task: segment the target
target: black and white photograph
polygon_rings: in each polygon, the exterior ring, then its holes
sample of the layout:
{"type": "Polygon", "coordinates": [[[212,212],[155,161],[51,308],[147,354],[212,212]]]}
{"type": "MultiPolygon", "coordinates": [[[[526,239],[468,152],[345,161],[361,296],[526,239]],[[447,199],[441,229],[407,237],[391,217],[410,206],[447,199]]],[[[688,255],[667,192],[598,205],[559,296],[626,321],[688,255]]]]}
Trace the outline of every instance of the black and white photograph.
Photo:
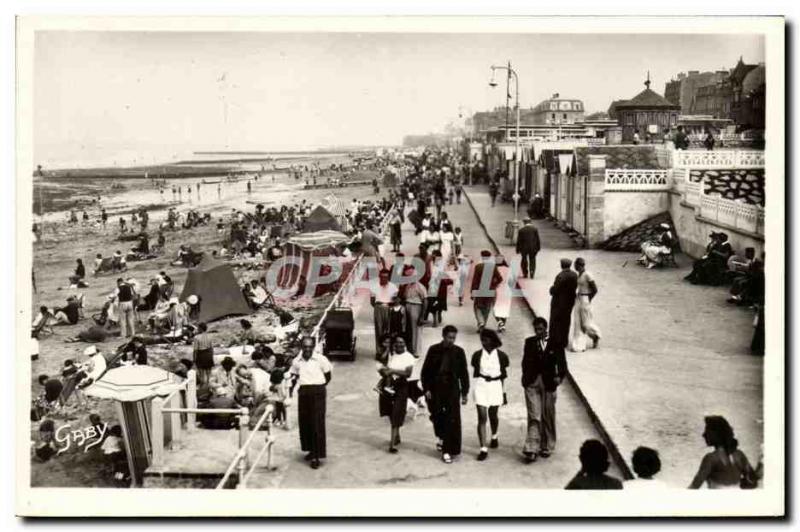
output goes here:
{"type": "Polygon", "coordinates": [[[785,420],[784,21],[781,17],[677,18],[461,18],[77,17],[20,16],[16,25],[16,403],[18,515],[177,516],[779,516],[785,514],[785,420]]]}

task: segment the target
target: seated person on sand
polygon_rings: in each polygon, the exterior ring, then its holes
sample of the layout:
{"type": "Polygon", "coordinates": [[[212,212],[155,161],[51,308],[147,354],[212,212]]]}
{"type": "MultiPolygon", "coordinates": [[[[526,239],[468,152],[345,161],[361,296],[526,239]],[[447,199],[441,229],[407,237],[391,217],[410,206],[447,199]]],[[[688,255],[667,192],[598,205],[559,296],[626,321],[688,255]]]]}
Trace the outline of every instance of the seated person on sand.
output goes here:
{"type": "Polygon", "coordinates": [[[112,271],[123,271],[127,269],[126,259],[123,255],[120,250],[117,250],[112,257],[112,271]]]}
{"type": "Polygon", "coordinates": [[[150,254],[149,238],[146,233],[142,233],[139,237],[139,242],[136,246],[131,248],[128,257],[137,258],[147,258],[150,254]]]}
{"type": "Polygon", "coordinates": [[[148,355],[146,347],[139,336],[134,336],[131,341],[119,347],[118,349],[122,354],[124,360],[134,365],[148,365],[148,355]]]}
{"type": "Polygon", "coordinates": [[[252,280],[250,284],[249,299],[250,304],[254,308],[260,307],[262,305],[267,301],[268,297],[268,293],[260,284],[257,280],[252,280]]]}
{"type": "Polygon", "coordinates": [[[254,345],[262,340],[254,329],[252,323],[246,319],[241,319],[240,322],[241,330],[238,337],[238,345],[254,345]]]}
{"type": "Polygon", "coordinates": [[[38,382],[42,387],[42,391],[34,402],[33,408],[37,419],[41,419],[53,411],[58,409],[60,405],[59,401],[64,387],[62,382],[58,379],[52,378],[45,374],[38,376],[38,382]]]}
{"type": "Polygon", "coordinates": [[[241,363],[236,369],[236,378],[238,383],[244,383],[249,384],[251,388],[256,395],[264,395],[269,391],[270,381],[270,374],[266,371],[257,367],[249,367],[241,363]]]}
{"type": "Polygon", "coordinates": [[[225,357],[221,362],[219,366],[215,366],[212,370],[209,380],[209,384],[212,394],[216,396],[227,395],[232,397],[235,392],[237,383],[235,370],[236,362],[230,357],[225,357]]]}
{"type": "Polygon", "coordinates": [[[160,271],[157,277],[162,299],[169,299],[171,296],[174,288],[174,284],[171,278],[164,271],[160,271]]]}
{"type": "Polygon", "coordinates": [[[75,260],[77,264],[73,274],[69,278],[70,286],[77,287],[81,285],[87,286],[83,281],[85,277],[86,273],[84,263],[83,265],[82,259],[79,258],[75,260]]]}
{"type": "Polygon", "coordinates": [[[110,328],[117,326],[119,322],[118,304],[115,294],[109,294],[103,306],[100,313],[93,315],[92,317],[96,324],[110,328]]]}
{"type": "Polygon", "coordinates": [[[662,223],[659,227],[660,235],[654,240],[645,241],[641,246],[642,256],[637,260],[648,268],[652,268],[658,265],[663,264],[664,258],[672,253],[672,249],[674,245],[674,239],[670,230],[670,226],[666,223],[662,223]]]}
{"type": "Polygon", "coordinates": [[[101,253],[97,253],[96,257],[93,263],[93,274],[96,275],[105,271],[103,265],[104,261],[101,253]]]}
{"type": "Polygon", "coordinates": [[[187,321],[195,323],[198,321],[200,315],[201,309],[202,299],[198,296],[193,294],[188,296],[186,300],[183,304],[183,310],[186,317],[187,321]]]}
{"type": "Polygon", "coordinates": [[[51,334],[52,332],[52,325],[55,321],[55,317],[51,311],[45,306],[40,306],[39,312],[34,320],[32,324],[32,337],[36,338],[43,330],[48,329],[51,334]]]}
{"type": "Polygon", "coordinates": [[[158,234],[157,243],[156,249],[152,250],[155,252],[157,251],[159,252],[163,251],[166,243],[166,239],[163,230],[159,230],[158,234]]]}
{"type": "Polygon", "coordinates": [[[77,324],[80,316],[80,304],[75,296],[68,296],[66,307],[55,309],[53,313],[56,321],[56,325],[72,325],[77,324]]]}
{"type": "Polygon", "coordinates": [[[177,255],[176,261],[172,264],[177,265],[186,265],[190,263],[191,251],[184,245],[180,245],[177,255]]]}
{"type": "Polygon", "coordinates": [[[44,419],[39,426],[39,441],[34,448],[34,454],[39,462],[46,462],[53,457],[57,455],[57,449],[54,443],[55,431],[56,430],[54,421],[51,419],[44,419]]]}
{"type": "Polygon", "coordinates": [[[158,280],[155,278],[150,280],[149,292],[143,297],[141,298],[141,302],[136,310],[139,311],[150,311],[154,310],[161,299],[161,293],[158,280]]]}
{"type": "Polygon", "coordinates": [[[106,321],[104,325],[92,325],[89,328],[79,332],[76,336],[65,339],[65,342],[73,343],[78,342],[90,343],[94,344],[98,343],[102,343],[116,332],[116,333],[120,332],[118,330],[114,332],[111,330],[116,324],[110,321],[106,321]]]}
{"type": "Polygon", "coordinates": [[[154,311],[148,318],[148,322],[153,333],[160,334],[167,334],[175,336],[180,335],[184,326],[186,325],[186,320],[183,307],[176,296],[167,301],[159,303],[154,311]]]}
{"type": "Polygon", "coordinates": [[[269,373],[273,371],[277,363],[277,358],[272,349],[268,346],[259,343],[255,345],[253,353],[251,354],[251,358],[254,368],[258,368],[269,373]]]}
{"type": "Polygon", "coordinates": [[[266,255],[267,260],[274,261],[280,259],[283,255],[283,251],[281,245],[281,239],[276,237],[275,242],[272,246],[268,248],[266,255]]]}

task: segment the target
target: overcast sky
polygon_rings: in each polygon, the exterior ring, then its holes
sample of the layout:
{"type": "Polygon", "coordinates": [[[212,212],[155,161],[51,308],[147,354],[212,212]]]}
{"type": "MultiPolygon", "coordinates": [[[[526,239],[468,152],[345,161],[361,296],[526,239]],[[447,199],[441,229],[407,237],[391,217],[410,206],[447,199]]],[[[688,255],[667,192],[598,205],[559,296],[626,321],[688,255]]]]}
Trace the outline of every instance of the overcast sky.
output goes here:
{"type": "Polygon", "coordinates": [[[108,150],[118,146],[187,149],[280,149],[330,145],[399,144],[404,134],[441,131],[446,123],[458,120],[459,107],[472,112],[504,104],[504,88],[489,88],[490,66],[511,60],[520,77],[520,99],[522,107],[532,106],[557,91],[562,97],[583,99],[588,112],[606,110],[612,99],[629,98],[641,91],[648,69],[656,91],[663,94],[665,82],[681,71],[731,68],[741,56],[750,64],[764,61],[764,40],[758,35],[566,35],[354,34],[39,32],[35,41],[35,156],[39,161],[63,157],[81,143],[108,150]]]}

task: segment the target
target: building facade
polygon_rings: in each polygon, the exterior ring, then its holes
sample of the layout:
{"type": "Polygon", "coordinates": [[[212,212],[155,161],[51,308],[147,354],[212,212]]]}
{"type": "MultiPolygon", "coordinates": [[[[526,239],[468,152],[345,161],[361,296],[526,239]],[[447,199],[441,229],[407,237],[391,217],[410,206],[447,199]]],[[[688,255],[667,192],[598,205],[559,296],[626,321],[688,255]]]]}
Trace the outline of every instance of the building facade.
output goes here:
{"type": "MultiPolygon", "coordinates": [[[[633,142],[637,133],[640,140],[644,141],[649,137],[659,139],[663,138],[666,132],[677,126],[678,119],[680,112],[680,106],[667,100],[649,88],[651,83],[648,76],[644,90],[633,98],[625,101],[616,101],[612,103],[613,112],[622,128],[622,141],[628,143],[633,142]]],[[[609,114],[613,113],[611,108],[609,114]]]]}
{"type": "Polygon", "coordinates": [[[708,115],[714,118],[732,120],[740,130],[763,129],[765,120],[765,65],[744,64],[742,57],[730,71],[721,71],[700,73],[692,70],[687,74],[679,73],[678,78],[667,83],[665,90],[665,98],[673,103],[679,104],[683,115],[708,115]]]}
{"type": "Polygon", "coordinates": [[[712,72],[689,71],[686,73],[679,73],[676,78],[666,83],[664,95],[664,98],[674,104],[680,105],[681,114],[687,115],[694,114],[708,114],[707,112],[696,108],[696,96],[699,88],[717,83],[725,79],[729,76],[729,70],[720,70],[712,72]]]}
{"type": "Polygon", "coordinates": [[[585,109],[582,101],[575,99],[561,99],[557,93],[552,98],[542,101],[533,108],[532,124],[541,125],[548,125],[571,124],[583,121],[585,109]]]}

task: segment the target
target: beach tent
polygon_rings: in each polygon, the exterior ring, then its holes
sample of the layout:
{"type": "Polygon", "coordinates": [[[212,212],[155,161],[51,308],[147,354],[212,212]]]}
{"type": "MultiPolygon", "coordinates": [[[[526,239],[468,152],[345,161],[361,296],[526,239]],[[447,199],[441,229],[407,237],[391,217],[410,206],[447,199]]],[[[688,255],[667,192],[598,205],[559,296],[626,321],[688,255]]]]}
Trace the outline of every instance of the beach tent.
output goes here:
{"type": "Polygon", "coordinates": [[[307,276],[313,257],[334,257],[336,253],[336,248],[348,244],[351,238],[341,232],[329,230],[324,230],[311,233],[302,233],[291,236],[284,244],[282,250],[286,263],[280,267],[277,279],[278,286],[285,289],[296,285],[302,277],[307,276]]]}
{"type": "Polygon", "coordinates": [[[305,220],[303,226],[303,232],[313,232],[326,230],[341,231],[341,227],[335,216],[322,205],[318,205],[305,220]]]}
{"type": "Polygon", "coordinates": [[[347,218],[347,209],[343,201],[334,194],[331,193],[323,199],[322,204],[336,219],[340,225],[341,231],[348,231],[350,228],[350,224],[347,218]]]}
{"type": "Polygon", "coordinates": [[[200,311],[197,319],[203,322],[207,322],[231,315],[242,315],[250,313],[250,309],[235,278],[230,266],[206,255],[196,267],[190,268],[180,298],[184,302],[191,294],[200,297],[200,311]]]}

